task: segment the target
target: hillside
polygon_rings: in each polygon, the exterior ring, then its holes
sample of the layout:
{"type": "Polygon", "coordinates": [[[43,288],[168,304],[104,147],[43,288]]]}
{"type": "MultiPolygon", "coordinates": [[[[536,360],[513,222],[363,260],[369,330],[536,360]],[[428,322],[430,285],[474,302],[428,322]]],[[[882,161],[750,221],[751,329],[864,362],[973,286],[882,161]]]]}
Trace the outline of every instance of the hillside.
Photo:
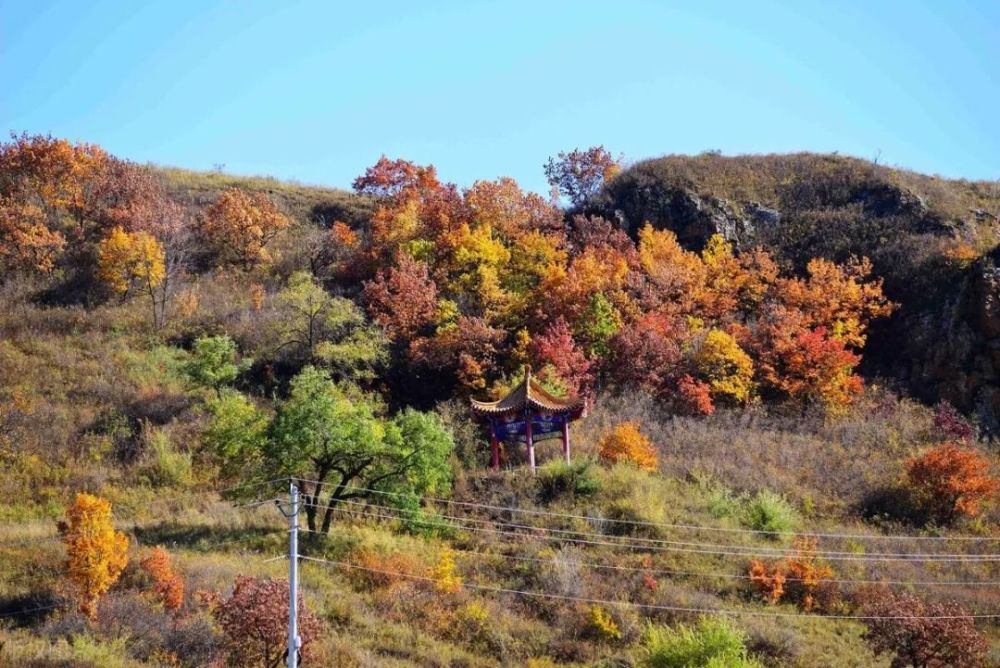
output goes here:
{"type": "MultiPolygon", "coordinates": [[[[999,597],[1000,483],[994,429],[995,228],[1000,200],[991,185],[937,179],[834,156],[670,157],[638,163],[620,172],[604,150],[552,160],[551,176],[575,203],[567,211],[503,178],[463,190],[439,180],[433,167],[383,159],[360,174],[353,193],[274,181],[137,166],[86,146],[25,135],[0,148],[0,495],[0,666],[279,666],[285,643],[287,522],[273,502],[287,502],[289,481],[300,486],[304,666],[832,667],[910,665],[932,652],[941,666],[1000,666],[999,597]],[[571,424],[572,463],[564,463],[558,439],[537,440],[538,472],[531,471],[524,438],[498,446],[499,471],[491,467],[489,430],[471,414],[469,399],[500,399],[523,381],[526,366],[547,394],[567,403],[586,398],[587,415],[571,424]]],[[[551,426],[544,410],[529,419],[551,426]]]]}

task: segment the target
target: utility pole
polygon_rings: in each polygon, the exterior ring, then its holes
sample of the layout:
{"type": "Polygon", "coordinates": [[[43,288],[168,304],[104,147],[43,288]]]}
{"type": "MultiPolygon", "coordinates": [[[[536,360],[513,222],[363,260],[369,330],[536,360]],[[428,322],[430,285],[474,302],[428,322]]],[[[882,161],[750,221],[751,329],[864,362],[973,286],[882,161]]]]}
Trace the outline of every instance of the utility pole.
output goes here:
{"type": "Polygon", "coordinates": [[[289,512],[285,512],[279,504],[279,511],[289,519],[289,607],[287,653],[287,668],[297,668],[301,641],[298,634],[297,621],[298,581],[298,535],[299,523],[298,519],[299,507],[299,491],[293,479],[290,484],[290,500],[291,504],[289,512]]]}

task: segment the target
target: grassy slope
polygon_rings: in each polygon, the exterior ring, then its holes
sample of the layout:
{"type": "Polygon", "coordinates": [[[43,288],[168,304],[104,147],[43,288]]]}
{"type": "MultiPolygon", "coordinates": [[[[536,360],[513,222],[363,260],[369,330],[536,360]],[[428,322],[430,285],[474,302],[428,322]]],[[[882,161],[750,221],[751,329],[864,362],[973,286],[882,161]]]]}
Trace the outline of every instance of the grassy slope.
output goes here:
{"type": "MultiPolygon", "coordinates": [[[[0,494],[14,502],[2,507],[0,538],[5,542],[48,537],[69,489],[92,489],[111,497],[122,523],[144,527],[130,530],[135,563],[139,545],[165,544],[176,556],[190,590],[224,588],[239,573],[284,575],[283,562],[260,563],[261,558],[283,552],[282,534],[265,534],[254,527],[281,525],[272,508],[237,512],[211,492],[213,477],[196,445],[202,399],[178,375],[183,353],[146,335],[143,304],[109,305],[87,312],[77,308],[41,308],[28,304],[12,285],[0,299],[0,458],[0,494]],[[168,453],[156,454],[145,434],[161,434],[171,443],[168,453]]],[[[835,420],[767,415],[756,409],[706,420],[677,420],[659,414],[644,400],[606,401],[573,433],[577,457],[593,456],[602,430],[621,419],[640,419],[661,449],[662,471],[652,478],[621,470],[599,470],[602,491],[590,498],[564,496],[542,503],[537,486],[522,470],[496,477],[475,470],[459,481],[458,498],[476,502],[734,528],[742,526],[719,499],[767,487],[789,496],[802,516],[802,526],[830,531],[872,532],[853,518],[864,494],[898,477],[902,461],[927,441],[928,411],[907,402],[888,402],[875,392],[870,402],[835,420]]],[[[626,640],[608,643],[585,638],[587,606],[530,602],[486,594],[443,596],[399,583],[379,586],[316,564],[303,566],[308,603],[331,629],[321,648],[329,666],[523,665],[529,657],[561,657],[566,666],[635,655],[639,625],[634,614],[617,616],[626,640]],[[476,622],[475,605],[488,613],[489,627],[476,622]]],[[[656,593],[645,592],[635,578],[581,569],[577,575],[503,558],[459,557],[459,572],[469,581],[533,590],[582,586],[581,595],[610,599],[621,597],[658,604],[765,610],[737,579],[662,575],[656,593]]],[[[888,665],[875,659],[860,638],[861,625],[804,615],[779,621],[740,618],[760,648],[769,648],[781,666],[888,665]]],[[[414,538],[386,526],[357,521],[338,526],[336,539],[307,548],[327,558],[357,558],[365,548],[379,554],[406,553],[430,568],[444,542],[457,549],[549,559],[559,546],[531,539],[512,547],[471,532],[445,538],[414,538]]],[[[82,639],[71,646],[43,627],[53,620],[44,612],[0,621],[1,665],[78,665],[137,665],[124,642],[82,639]]],[[[345,192],[260,179],[164,169],[172,190],[193,205],[205,205],[223,186],[238,185],[271,192],[301,221],[320,211],[340,211],[347,220],[363,219],[367,204],[345,192]]],[[[802,160],[824,162],[824,156],[736,159],[722,163],[710,157],[667,159],[725,195],[771,203],[775,184],[804,168],[802,160]]],[[[45,541],[0,548],[0,611],[59,599],[60,543],[45,541]]],[[[893,172],[895,178],[912,180],[928,191],[939,188],[933,204],[958,215],[974,203],[992,207],[989,186],[893,172]]],[[[842,567],[837,575],[853,578],[891,576],[902,579],[957,577],[995,579],[1000,574],[990,567],[923,570],[906,564],[890,568],[842,567]]],[[[654,568],[741,574],[746,565],[738,559],[668,552],[655,557],[654,568]]],[[[601,546],[576,551],[564,546],[565,554],[584,560],[638,568],[641,556],[601,546]]],[[[935,589],[920,593],[953,596],[977,611],[1000,609],[996,594],[978,589],[935,589]]],[[[653,538],[773,547],[771,542],[738,535],[662,532],[653,538]]],[[[891,550],[899,543],[863,545],[847,542],[823,543],[822,549],[891,550]]],[[[995,510],[983,522],[962,531],[995,532],[999,520],[995,510]]],[[[250,332],[254,325],[238,301],[230,317],[250,332]]],[[[548,526],[595,532],[593,525],[548,522],[548,526]]],[[[119,587],[123,592],[137,585],[134,572],[119,587]]],[[[202,308],[213,307],[206,287],[202,308]]]]}

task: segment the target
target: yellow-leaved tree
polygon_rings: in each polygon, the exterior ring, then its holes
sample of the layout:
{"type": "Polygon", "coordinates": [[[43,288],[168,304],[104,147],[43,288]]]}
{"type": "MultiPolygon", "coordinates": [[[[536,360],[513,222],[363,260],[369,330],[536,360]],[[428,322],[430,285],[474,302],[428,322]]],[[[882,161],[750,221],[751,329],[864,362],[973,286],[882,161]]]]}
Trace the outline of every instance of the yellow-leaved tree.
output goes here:
{"type": "Polygon", "coordinates": [[[79,493],[72,504],[66,508],[66,520],[59,522],[58,527],[66,545],[68,556],[66,563],[67,577],[76,589],[76,595],[81,612],[92,618],[96,615],[98,601],[118,579],[128,562],[128,538],[121,532],[115,531],[112,522],[110,501],[87,493],[79,493]]]}
{"type": "Polygon", "coordinates": [[[163,282],[166,274],[164,250],[155,237],[144,231],[129,232],[119,227],[115,227],[108,236],[100,242],[98,249],[98,277],[103,281],[116,293],[124,297],[134,288],[150,297],[153,308],[154,326],[160,326],[163,315],[163,302],[157,289],[163,282]]]}
{"type": "Polygon", "coordinates": [[[632,421],[626,421],[617,425],[601,439],[599,446],[600,457],[609,463],[627,462],[645,471],[655,471],[658,464],[657,452],[653,444],[640,430],[638,424],[632,421]]]}
{"type": "Polygon", "coordinates": [[[695,352],[694,361],[699,373],[709,385],[712,398],[726,400],[731,402],[744,403],[750,399],[754,390],[753,374],[754,370],[752,359],[738,344],[734,337],[722,330],[713,328],[708,331],[695,352]]]}

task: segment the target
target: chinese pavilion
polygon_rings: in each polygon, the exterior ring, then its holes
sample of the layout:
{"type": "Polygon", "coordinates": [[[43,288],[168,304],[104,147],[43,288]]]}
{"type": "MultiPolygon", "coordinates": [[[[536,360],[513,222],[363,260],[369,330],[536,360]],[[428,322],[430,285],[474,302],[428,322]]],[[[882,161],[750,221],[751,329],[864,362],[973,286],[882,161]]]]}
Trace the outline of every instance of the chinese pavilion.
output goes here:
{"type": "Polygon", "coordinates": [[[494,470],[500,469],[500,442],[525,443],[531,472],[535,471],[535,442],[546,439],[561,437],[563,453],[567,464],[570,460],[569,422],[586,416],[587,405],[586,398],[560,399],[545,390],[531,375],[531,369],[527,366],[524,380],[505,397],[495,402],[483,402],[471,400],[472,410],[480,421],[489,425],[491,442],[491,465],[494,470]]]}

